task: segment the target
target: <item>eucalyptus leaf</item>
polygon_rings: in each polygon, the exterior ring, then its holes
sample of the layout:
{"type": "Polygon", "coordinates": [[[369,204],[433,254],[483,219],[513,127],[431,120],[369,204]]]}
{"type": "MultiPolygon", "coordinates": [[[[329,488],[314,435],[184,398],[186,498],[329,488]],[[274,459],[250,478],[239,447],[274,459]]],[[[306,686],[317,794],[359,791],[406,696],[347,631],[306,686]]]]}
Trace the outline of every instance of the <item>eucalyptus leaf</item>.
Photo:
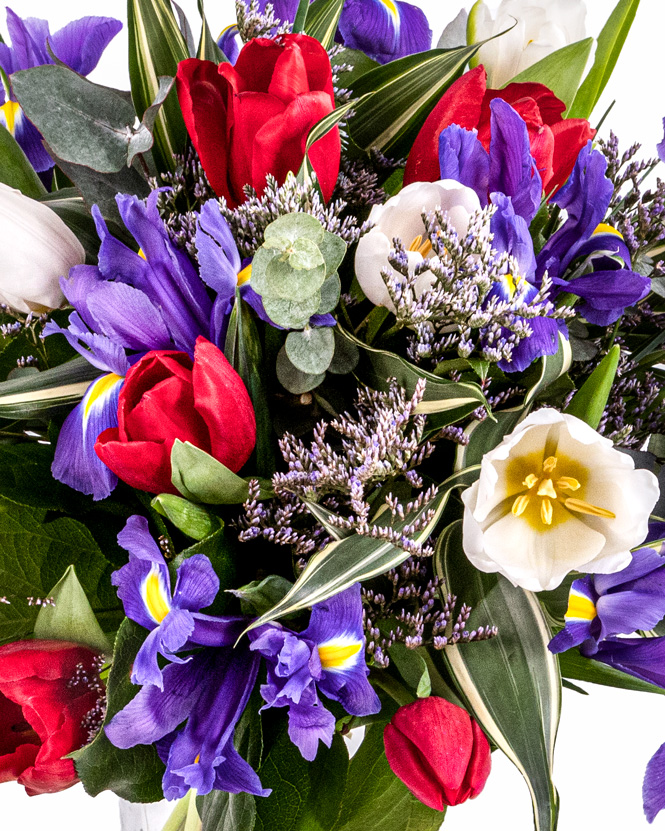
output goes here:
{"type": "Polygon", "coordinates": [[[279,247],[272,240],[280,241],[285,239],[292,243],[299,239],[307,239],[317,244],[323,240],[324,230],[319,220],[309,214],[302,212],[293,212],[279,217],[267,226],[264,237],[266,247],[279,247]]]}
{"type": "Polygon", "coordinates": [[[320,315],[333,312],[338,304],[341,292],[341,280],[336,272],[327,277],[321,288],[321,301],[316,313],[320,315]]]}
{"type": "Polygon", "coordinates": [[[39,199],[47,192],[45,188],[23,151],[14,138],[4,126],[0,124],[0,182],[18,190],[30,198],[39,199]]]}
{"type": "Polygon", "coordinates": [[[310,271],[319,267],[325,265],[325,261],[316,243],[306,238],[298,238],[292,245],[288,260],[289,264],[293,269],[310,271]]]}
{"type": "Polygon", "coordinates": [[[296,253],[296,268],[291,261],[292,255],[285,260],[281,255],[274,257],[267,266],[265,273],[265,283],[261,293],[263,298],[277,301],[282,300],[291,303],[296,307],[307,303],[310,298],[317,295],[316,309],[320,302],[320,290],[325,280],[326,274],[325,263],[317,248],[319,262],[310,269],[299,265],[304,260],[299,260],[296,253]]]}
{"type": "Polygon", "coordinates": [[[77,577],[74,565],[69,565],[62,577],[48,594],[53,599],[54,605],[43,605],[40,609],[34,628],[34,637],[42,639],[67,641],[82,644],[107,655],[112,654],[112,644],[102,630],[96,618],[86,594],[77,577]]]}
{"type": "Polygon", "coordinates": [[[318,310],[321,300],[320,290],[301,300],[290,300],[268,296],[262,297],[265,312],[275,324],[286,329],[300,329],[307,325],[310,319],[318,310]]]}
{"type": "Polygon", "coordinates": [[[285,347],[282,347],[277,357],[276,366],[276,371],[278,380],[286,390],[296,395],[300,395],[308,392],[319,386],[325,377],[325,373],[322,373],[313,375],[303,372],[295,367],[288,358],[285,347]]]}
{"type": "Polygon", "coordinates": [[[285,344],[286,354],[293,365],[302,372],[311,375],[317,375],[325,372],[332,359],[335,347],[333,330],[329,327],[307,328],[303,331],[295,331],[288,334],[285,344]]]}
{"type": "Polygon", "coordinates": [[[341,334],[339,329],[334,329],[335,345],[335,350],[332,361],[327,370],[334,374],[346,374],[354,371],[357,366],[360,359],[360,353],[357,346],[341,334]]]}
{"type": "Polygon", "coordinates": [[[151,505],[159,514],[167,518],[180,530],[188,536],[200,541],[212,534],[222,526],[221,520],[199,505],[193,503],[186,499],[172,494],[164,493],[152,499],[151,505]]]}
{"type": "Polygon", "coordinates": [[[240,504],[248,498],[249,487],[247,482],[209,454],[188,442],[183,442],[176,438],[171,453],[172,483],[185,498],[195,503],[213,504],[240,504]]]}
{"type": "Polygon", "coordinates": [[[458,520],[448,527],[440,537],[435,556],[435,572],[444,582],[443,592],[462,596],[473,612],[469,628],[477,621],[497,626],[499,634],[491,639],[470,645],[452,645],[443,650],[443,656],[450,672],[473,715],[488,736],[507,756],[524,776],[532,798],[536,831],[555,831],[559,799],[552,781],[553,753],[561,706],[561,679],[557,660],[547,649],[551,633],[540,605],[535,595],[511,584],[499,574],[488,574],[477,571],[463,554],[462,521],[458,520]]]}
{"type": "Polygon", "coordinates": [[[346,243],[337,235],[326,231],[321,241],[317,244],[325,261],[326,267],[326,276],[332,275],[341,265],[346,253],[347,247],[346,243]]]}

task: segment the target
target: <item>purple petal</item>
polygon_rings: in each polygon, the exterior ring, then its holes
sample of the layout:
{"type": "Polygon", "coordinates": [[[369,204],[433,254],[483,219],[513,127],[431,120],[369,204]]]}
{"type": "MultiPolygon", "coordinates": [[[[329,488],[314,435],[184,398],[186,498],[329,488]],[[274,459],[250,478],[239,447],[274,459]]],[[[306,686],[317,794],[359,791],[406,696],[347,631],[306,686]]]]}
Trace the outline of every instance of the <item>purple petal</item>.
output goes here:
{"type": "Polygon", "coordinates": [[[49,25],[46,20],[35,18],[21,18],[11,9],[7,7],[7,27],[14,55],[15,66],[19,69],[27,69],[41,65],[53,63],[46,49],[46,43],[50,35],[49,25]]]}
{"type": "Polygon", "coordinates": [[[148,521],[144,516],[132,515],[128,519],[124,528],[118,535],[118,544],[130,553],[132,558],[149,561],[165,566],[164,559],[159,547],[150,534],[148,521]]]}
{"type": "Polygon", "coordinates": [[[653,822],[656,816],[665,806],[665,743],[656,752],[648,763],[645,773],[642,792],[644,812],[649,823],[653,822]]]}
{"type": "Polygon", "coordinates": [[[172,347],[170,335],[160,312],[144,293],[127,284],[108,281],[100,282],[95,291],[88,299],[88,309],[97,322],[97,328],[105,335],[122,346],[135,351],[166,350],[172,347]]]}
{"type": "Polygon", "coordinates": [[[196,612],[212,604],[219,590],[220,581],[209,559],[205,555],[197,554],[185,560],[178,569],[177,579],[173,599],[174,607],[196,612]]]}
{"type": "Polygon", "coordinates": [[[67,417],[59,434],[51,470],[55,479],[82,493],[92,495],[95,501],[103,499],[110,495],[117,483],[117,478],[98,457],[94,449],[95,440],[103,430],[117,426],[118,398],[124,379],[114,375],[104,375],[91,383],[83,399],[67,417]]]}
{"type": "Polygon", "coordinates": [[[535,360],[543,356],[557,354],[559,341],[558,335],[559,329],[557,321],[546,317],[538,317],[527,320],[532,331],[531,335],[521,340],[512,353],[510,361],[503,359],[496,364],[503,372],[514,372],[523,371],[535,360]]]}
{"type": "MultiPolygon", "coordinates": [[[[656,146],[658,156],[661,161],[665,162],[665,138],[656,146]]],[[[665,118],[663,118],[663,128],[665,131],[665,118]]]]}
{"type": "Polygon", "coordinates": [[[173,608],[164,619],[159,628],[161,635],[161,643],[163,648],[170,653],[177,653],[187,642],[194,629],[194,621],[189,611],[182,609],[173,608]]]}
{"type": "Polygon", "coordinates": [[[579,645],[588,640],[593,638],[592,631],[592,621],[575,621],[573,622],[567,622],[565,628],[555,635],[549,643],[548,648],[551,653],[558,654],[579,645]]]}
{"type": "MultiPolygon", "coordinates": [[[[137,685],[152,685],[163,690],[163,676],[157,660],[161,643],[161,627],[157,626],[150,632],[137,653],[132,667],[131,682],[137,685]]],[[[152,625],[156,625],[153,620],[152,625]]]]}
{"type": "Polygon", "coordinates": [[[516,259],[519,266],[519,276],[530,282],[534,279],[536,266],[536,262],[532,240],[526,220],[516,213],[512,198],[500,192],[492,192],[491,197],[491,204],[497,208],[491,219],[490,229],[493,236],[492,245],[500,253],[508,253],[516,259]]]}
{"type": "Polygon", "coordinates": [[[584,302],[576,307],[591,324],[606,325],[617,320],[626,308],[635,304],[649,293],[651,285],[650,279],[628,270],[620,269],[608,271],[599,271],[573,279],[565,284],[565,290],[582,298],[584,302]]]}
{"type": "Polygon", "coordinates": [[[596,605],[601,624],[600,639],[619,634],[630,634],[638,630],[649,630],[655,627],[665,616],[665,595],[661,593],[649,594],[637,591],[617,591],[600,597],[596,605]]]}
{"type": "Polygon", "coordinates": [[[195,241],[199,262],[201,279],[217,293],[226,297],[233,298],[238,282],[238,274],[241,269],[241,262],[233,236],[227,223],[214,200],[210,200],[202,208],[199,216],[195,241]]]}
{"type": "Polygon", "coordinates": [[[228,742],[224,750],[224,763],[217,766],[214,789],[226,791],[230,793],[239,793],[244,792],[259,796],[267,797],[272,793],[271,789],[264,789],[258,775],[249,764],[240,756],[231,742],[228,742]]]}
{"type": "Polygon", "coordinates": [[[489,184],[489,157],[485,149],[477,138],[477,131],[468,131],[456,124],[452,124],[441,132],[439,139],[439,155],[441,179],[452,179],[474,190],[478,196],[482,207],[487,207],[489,184]]]}
{"type": "Polygon", "coordinates": [[[596,591],[600,594],[605,594],[612,588],[626,584],[648,575],[658,569],[665,567],[665,558],[658,552],[651,548],[646,547],[633,552],[631,563],[625,568],[612,574],[598,574],[593,578],[596,591]]]}
{"type": "Polygon", "coordinates": [[[57,58],[80,74],[86,76],[96,67],[104,51],[113,38],[122,30],[122,24],[119,20],[103,17],[84,17],[68,24],[53,35],[50,39],[51,48],[57,58]]]}
{"type": "Polygon", "coordinates": [[[665,689],[665,638],[661,637],[644,639],[638,637],[633,638],[609,639],[601,642],[594,658],[642,680],[652,683],[665,689]]]}
{"type": "Polygon", "coordinates": [[[63,329],[53,321],[48,321],[44,329],[44,335],[60,334],[64,336],[70,345],[90,363],[99,369],[124,377],[129,369],[129,365],[124,350],[118,345],[105,336],[91,333],[83,324],[78,314],[75,312],[69,317],[69,329],[63,329]]]}
{"type": "Polygon", "coordinates": [[[313,607],[308,627],[300,636],[319,644],[345,637],[365,643],[362,622],[362,601],[360,593],[360,584],[357,583],[344,591],[313,607]]]}
{"type": "Polygon", "coordinates": [[[392,60],[431,49],[432,35],[427,18],[422,10],[414,5],[398,0],[389,4],[380,0],[346,0],[339,22],[339,31],[346,47],[362,51],[371,58],[381,63],[386,63],[392,60]]]}
{"type": "Polygon", "coordinates": [[[224,28],[221,33],[217,41],[217,45],[224,54],[230,63],[234,65],[238,57],[241,47],[237,24],[234,23],[224,28]]]}
{"type": "MultiPolygon", "coordinates": [[[[44,147],[42,135],[25,115],[20,107],[15,114],[13,129],[10,131],[33,167],[39,174],[49,170],[54,166],[54,162],[50,155],[44,147]]],[[[5,127],[9,127],[3,114],[2,122],[5,127]]]]}
{"type": "Polygon", "coordinates": [[[306,699],[303,699],[299,705],[291,705],[289,710],[288,733],[291,740],[299,749],[303,757],[308,761],[313,761],[317,754],[319,740],[327,747],[331,747],[335,724],[335,719],[332,713],[324,707],[314,690],[306,699]]]}
{"type": "Polygon", "coordinates": [[[192,616],[194,627],[188,646],[200,645],[205,646],[233,646],[249,623],[249,619],[244,617],[216,617],[193,612],[192,616]]]}

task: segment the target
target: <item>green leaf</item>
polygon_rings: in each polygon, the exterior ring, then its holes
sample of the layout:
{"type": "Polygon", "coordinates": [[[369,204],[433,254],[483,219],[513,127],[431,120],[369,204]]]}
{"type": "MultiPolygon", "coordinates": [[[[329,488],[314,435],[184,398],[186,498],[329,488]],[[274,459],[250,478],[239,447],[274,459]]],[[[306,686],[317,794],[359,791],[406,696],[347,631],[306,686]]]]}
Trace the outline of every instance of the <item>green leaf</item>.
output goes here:
{"type": "Polygon", "coordinates": [[[221,527],[221,520],[199,505],[194,504],[188,500],[165,492],[152,500],[151,505],[159,514],[169,519],[182,532],[196,540],[201,540],[209,536],[221,527]]]}
{"type": "MultiPolygon", "coordinates": [[[[409,557],[408,553],[384,540],[354,534],[343,539],[332,542],[322,551],[311,558],[289,593],[267,613],[255,620],[246,631],[250,630],[290,613],[312,606],[337,594],[359,581],[366,580],[384,573],[404,562],[409,557]]],[[[407,514],[403,521],[395,522],[393,526],[396,531],[401,531],[432,510],[433,515],[425,527],[412,537],[416,542],[423,543],[433,532],[454,488],[466,485],[473,472],[464,471],[444,482],[438,495],[415,514],[407,514]]]]}
{"type": "Polygon", "coordinates": [[[363,742],[350,763],[346,789],[343,796],[339,817],[331,831],[438,831],[444,818],[444,812],[434,810],[421,803],[392,772],[385,754],[383,740],[384,723],[377,723],[368,727],[363,742]]]}
{"type": "Polygon", "coordinates": [[[289,264],[293,269],[311,271],[325,264],[325,262],[317,244],[310,240],[305,238],[301,238],[296,240],[292,245],[291,252],[288,259],[289,264]]]}
{"type": "MultiPolygon", "coordinates": [[[[189,51],[185,40],[179,28],[169,0],[128,0],[127,8],[129,45],[129,66],[132,97],[138,113],[143,113],[156,99],[160,85],[159,76],[175,77],[179,62],[189,58],[189,51]]],[[[158,171],[175,170],[174,154],[183,152],[186,144],[187,134],[175,90],[171,90],[155,122],[153,156],[158,171]]]]}
{"type": "Polygon", "coordinates": [[[288,357],[285,347],[282,347],[278,354],[276,364],[276,371],[278,380],[286,390],[296,395],[304,394],[318,387],[325,378],[325,373],[315,374],[310,374],[303,372],[294,366],[288,357]]]}
{"type": "Polygon", "coordinates": [[[299,239],[307,239],[318,245],[324,238],[324,230],[319,220],[309,214],[302,212],[294,212],[279,217],[267,226],[264,235],[264,247],[279,249],[295,242],[299,239]]]}
{"type": "Polygon", "coordinates": [[[508,83],[539,83],[546,86],[570,109],[579,87],[593,45],[594,39],[590,37],[568,45],[557,50],[521,72],[508,83]]]}
{"type": "MultiPolygon", "coordinates": [[[[14,73],[11,77],[13,90],[26,114],[39,130],[56,155],[65,161],[86,166],[103,173],[114,173],[128,165],[132,140],[137,133],[134,127],[136,115],[133,107],[122,94],[115,90],[94,84],[68,68],[56,65],[44,65],[14,73]]],[[[155,95],[146,102],[144,109],[151,105],[155,95]]]]}
{"type": "Polygon", "coordinates": [[[485,454],[500,444],[504,437],[514,429],[527,411],[521,408],[497,412],[493,412],[494,420],[487,418],[481,422],[473,422],[464,433],[471,439],[467,445],[459,445],[456,452],[455,469],[460,470],[475,465],[480,465],[485,454]]]}
{"type": "Polygon", "coordinates": [[[314,293],[299,301],[263,296],[262,298],[265,311],[273,322],[287,329],[296,329],[303,328],[317,311],[321,302],[321,294],[317,289],[314,293]]]}
{"type": "Polygon", "coordinates": [[[308,15],[310,0],[300,0],[295,16],[292,29],[293,33],[302,33],[305,31],[306,23],[308,15]]]}
{"type": "Polygon", "coordinates": [[[604,663],[582,656],[576,647],[558,655],[562,675],[567,678],[612,687],[630,690],[648,692],[665,695],[665,690],[655,685],[632,676],[604,663]]]}
{"type": "MultiPolygon", "coordinates": [[[[154,745],[138,745],[127,750],[122,750],[112,745],[102,728],[91,744],[73,754],[75,767],[87,793],[93,797],[108,789],[122,798],[135,802],[155,802],[163,799],[162,782],[164,767],[158,756],[154,745]]],[[[130,681],[131,670],[135,657],[147,634],[146,630],[126,618],[117,633],[114,651],[114,658],[107,686],[107,712],[103,726],[110,722],[113,716],[127,705],[140,689],[130,681]]]]}
{"type": "Polygon", "coordinates": [[[335,343],[333,331],[330,327],[323,327],[311,328],[307,327],[304,331],[296,331],[288,333],[285,344],[286,354],[293,365],[302,372],[312,375],[324,373],[330,364],[335,350],[335,343]]]}
{"type": "Polygon", "coordinates": [[[246,615],[256,615],[265,613],[282,599],[292,587],[292,583],[282,576],[276,575],[270,575],[261,581],[254,581],[238,589],[232,589],[228,591],[240,600],[242,613],[246,615]]]}
{"type": "Polygon", "coordinates": [[[321,301],[316,313],[320,315],[333,312],[338,304],[341,292],[341,282],[338,275],[335,271],[326,279],[321,288],[321,301]]]}
{"type": "MultiPolygon", "coordinates": [[[[50,209],[54,211],[79,240],[85,251],[87,264],[96,264],[99,247],[99,239],[92,216],[75,187],[56,191],[41,199],[50,209]]],[[[109,225],[109,229],[117,238],[122,238],[124,226],[116,226],[112,221],[109,225]]]]}
{"type": "Polygon", "coordinates": [[[217,64],[224,62],[228,62],[228,60],[218,45],[211,33],[204,7],[204,0],[198,0],[198,8],[201,19],[202,26],[200,39],[196,57],[202,60],[210,60],[217,64]]]}
{"type": "Polygon", "coordinates": [[[474,716],[490,739],[503,751],[523,775],[531,793],[536,831],[555,831],[558,799],[551,777],[555,739],[559,720],[561,699],[561,680],[557,661],[547,648],[551,633],[537,598],[534,594],[513,586],[501,575],[480,573],[468,561],[462,548],[462,521],[458,520],[446,529],[440,538],[435,557],[435,572],[445,580],[444,593],[455,593],[474,609],[472,617],[498,627],[499,636],[476,644],[448,646],[442,653],[451,673],[474,716]]]}
{"type": "Polygon", "coordinates": [[[357,346],[340,333],[339,328],[334,330],[335,346],[335,350],[332,361],[327,370],[334,374],[346,374],[354,371],[356,368],[360,359],[360,352],[357,346]]]}
{"type": "Polygon", "coordinates": [[[248,483],[209,454],[189,442],[183,442],[176,438],[171,453],[172,483],[185,498],[195,503],[214,504],[240,504],[247,499],[249,492],[248,483]]]}
{"type": "Polygon", "coordinates": [[[5,500],[0,500],[0,585],[10,604],[0,604],[0,641],[18,640],[32,634],[39,607],[29,604],[28,597],[45,598],[70,565],[75,565],[83,588],[93,609],[103,623],[113,625],[117,619],[120,605],[109,579],[114,568],[104,556],[87,528],[73,519],[61,518],[46,522],[47,511],[13,504],[5,500]]]}
{"type": "Polygon", "coordinates": [[[553,355],[544,356],[540,361],[541,370],[537,381],[530,387],[525,398],[524,403],[524,408],[530,408],[539,395],[543,392],[561,376],[568,371],[572,363],[572,353],[569,342],[560,332],[559,335],[559,347],[557,352],[553,355]]]}
{"type": "Polygon", "coordinates": [[[325,231],[322,241],[317,244],[325,261],[326,267],[326,277],[334,274],[343,262],[347,249],[347,245],[338,235],[325,231]]]}
{"type": "Polygon", "coordinates": [[[108,655],[112,654],[112,645],[99,625],[85,593],[76,575],[74,566],[70,564],[63,576],[49,593],[55,604],[42,606],[38,614],[34,629],[34,637],[42,639],[63,640],[86,645],[97,651],[108,655]]]}
{"type": "Polygon", "coordinates": [[[338,22],[345,0],[314,0],[309,9],[305,30],[306,34],[319,40],[325,49],[329,49],[333,44],[338,22]]]}
{"type": "Polygon", "coordinates": [[[408,153],[418,132],[429,114],[444,92],[459,75],[466,64],[482,44],[476,44],[449,50],[435,49],[402,58],[379,67],[364,74],[354,82],[352,90],[353,96],[353,114],[348,121],[349,133],[354,142],[368,152],[373,146],[395,158],[408,153]]]}
{"type": "Polygon", "coordinates": [[[487,407],[487,402],[479,386],[473,383],[458,383],[443,379],[412,364],[391,352],[371,348],[345,331],[338,327],[338,331],[360,350],[360,361],[356,370],[358,378],[372,388],[381,391],[387,391],[389,387],[388,379],[395,378],[398,384],[405,389],[408,395],[412,395],[418,382],[422,379],[427,380],[423,400],[415,412],[427,414],[437,428],[460,420],[466,417],[479,407],[487,407]]]}
{"type": "Polygon", "coordinates": [[[419,649],[409,649],[402,643],[396,642],[389,649],[389,657],[410,689],[414,691],[417,697],[422,698],[428,697],[433,692],[427,663],[419,649]]]}
{"type": "Polygon", "coordinates": [[[103,373],[84,359],[80,357],[52,369],[5,381],[0,384],[0,418],[26,418],[49,412],[55,406],[71,405],[83,397],[91,381],[98,377],[103,373]]]}
{"type": "Polygon", "coordinates": [[[168,564],[172,579],[176,580],[178,567],[187,559],[198,554],[203,554],[210,560],[214,570],[220,580],[220,589],[212,606],[206,609],[206,614],[224,614],[230,602],[230,597],[226,590],[236,582],[236,563],[239,555],[234,544],[232,535],[224,527],[219,529],[211,535],[182,551],[172,560],[168,564]]]}
{"type": "Polygon", "coordinates": [[[598,428],[614,382],[620,358],[620,349],[619,345],[614,345],[573,397],[564,412],[582,419],[595,430],[598,428]]]}
{"type": "Polygon", "coordinates": [[[309,500],[302,500],[310,512],[325,529],[332,538],[336,540],[341,540],[353,535],[353,532],[345,528],[337,526],[330,521],[335,514],[324,506],[309,500]]]}
{"type": "Polygon", "coordinates": [[[18,190],[28,197],[39,199],[47,192],[44,186],[23,151],[14,138],[4,126],[0,124],[0,182],[18,190]]]}
{"type": "Polygon", "coordinates": [[[571,118],[589,118],[595,107],[612,73],[631,27],[639,4],[639,0],[619,0],[599,36],[593,65],[578,91],[574,101],[567,114],[571,118]]]}

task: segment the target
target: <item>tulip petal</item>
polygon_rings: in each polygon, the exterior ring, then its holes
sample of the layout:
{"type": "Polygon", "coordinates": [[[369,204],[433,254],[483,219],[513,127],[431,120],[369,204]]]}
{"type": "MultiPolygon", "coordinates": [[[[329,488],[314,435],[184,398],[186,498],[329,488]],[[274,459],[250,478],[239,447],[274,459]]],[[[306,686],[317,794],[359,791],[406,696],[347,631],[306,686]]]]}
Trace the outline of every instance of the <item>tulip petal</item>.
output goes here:
{"type": "Polygon", "coordinates": [[[552,124],[551,129],[554,139],[553,166],[552,176],[549,180],[544,182],[544,188],[547,193],[564,185],[573,170],[580,147],[585,146],[587,142],[595,137],[596,132],[585,119],[565,119],[552,124]]]}
{"type": "Polygon", "coordinates": [[[111,428],[100,434],[95,445],[95,451],[101,460],[121,479],[132,487],[152,493],[166,493],[179,494],[171,481],[170,453],[161,442],[141,441],[127,442],[119,441],[118,428],[111,428]]]}
{"type": "MultiPolygon", "coordinates": [[[[279,99],[262,92],[247,91],[234,99],[234,126],[230,151],[233,163],[229,175],[230,185],[239,202],[244,201],[243,186],[250,183],[260,195],[264,192],[267,174],[271,174],[283,182],[286,174],[293,166],[282,169],[275,166],[275,161],[271,158],[264,163],[257,145],[258,134],[273,120],[276,124],[281,123],[286,105],[279,99]]],[[[283,153],[289,158],[298,152],[299,148],[277,146],[276,155],[283,153]]],[[[302,157],[295,170],[299,168],[302,157]]]]}
{"type": "Polygon", "coordinates": [[[82,400],[67,417],[60,432],[51,471],[55,479],[83,493],[92,495],[95,501],[103,499],[110,495],[117,483],[117,478],[99,458],[95,452],[94,445],[101,432],[117,425],[117,409],[120,390],[124,379],[114,374],[104,375],[92,382],[82,400]]]}

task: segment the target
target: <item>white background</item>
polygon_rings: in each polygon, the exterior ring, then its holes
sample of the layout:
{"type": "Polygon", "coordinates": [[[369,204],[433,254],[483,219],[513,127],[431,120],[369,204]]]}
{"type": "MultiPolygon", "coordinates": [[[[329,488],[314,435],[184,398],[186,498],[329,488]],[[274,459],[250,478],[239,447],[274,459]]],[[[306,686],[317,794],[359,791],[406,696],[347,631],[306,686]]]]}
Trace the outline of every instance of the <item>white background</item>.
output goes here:
{"type": "MultiPolygon", "coordinates": [[[[564,689],[562,718],[556,752],[555,779],[561,798],[560,831],[580,831],[584,826],[606,831],[637,831],[648,827],[641,810],[641,782],[646,762],[665,739],[665,697],[589,686],[589,697],[564,689]]],[[[605,137],[610,126],[620,137],[623,148],[636,141],[642,142],[645,156],[655,156],[655,144],[661,140],[665,103],[662,36],[665,29],[665,6],[658,0],[642,0],[636,21],[611,81],[595,113],[596,121],[615,97],[617,102],[602,131],[605,137]]],[[[0,786],[0,828],[59,831],[117,831],[119,827],[117,800],[108,793],[93,800],[85,796],[80,785],[64,793],[29,799],[14,782],[0,786]]],[[[483,793],[476,799],[450,810],[443,828],[449,831],[504,831],[532,831],[530,802],[526,786],[518,773],[498,751],[493,757],[493,770],[483,793]]],[[[124,0],[107,0],[103,5],[83,0],[14,0],[11,7],[22,17],[35,16],[49,19],[53,32],[72,19],[89,14],[106,14],[127,21],[124,0]]],[[[126,28],[108,48],[91,79],[118,88],[129,88],[126,64],[126,28]]],[[[456,0],[419,0],[429,19],[436,38],[461,7],[456,0]]],[[[232,0],[207,0],[206,9],[214,35],[234,20],[232,0]]],[[[587,0],[587,32],[596,36],[614,4],[613,0],[587,0]]],[[[180,0],[196,33],[196,0],[180,0]]],[[[665,829],[665,812],[653,823],[653,829],[665,829]]]]}

